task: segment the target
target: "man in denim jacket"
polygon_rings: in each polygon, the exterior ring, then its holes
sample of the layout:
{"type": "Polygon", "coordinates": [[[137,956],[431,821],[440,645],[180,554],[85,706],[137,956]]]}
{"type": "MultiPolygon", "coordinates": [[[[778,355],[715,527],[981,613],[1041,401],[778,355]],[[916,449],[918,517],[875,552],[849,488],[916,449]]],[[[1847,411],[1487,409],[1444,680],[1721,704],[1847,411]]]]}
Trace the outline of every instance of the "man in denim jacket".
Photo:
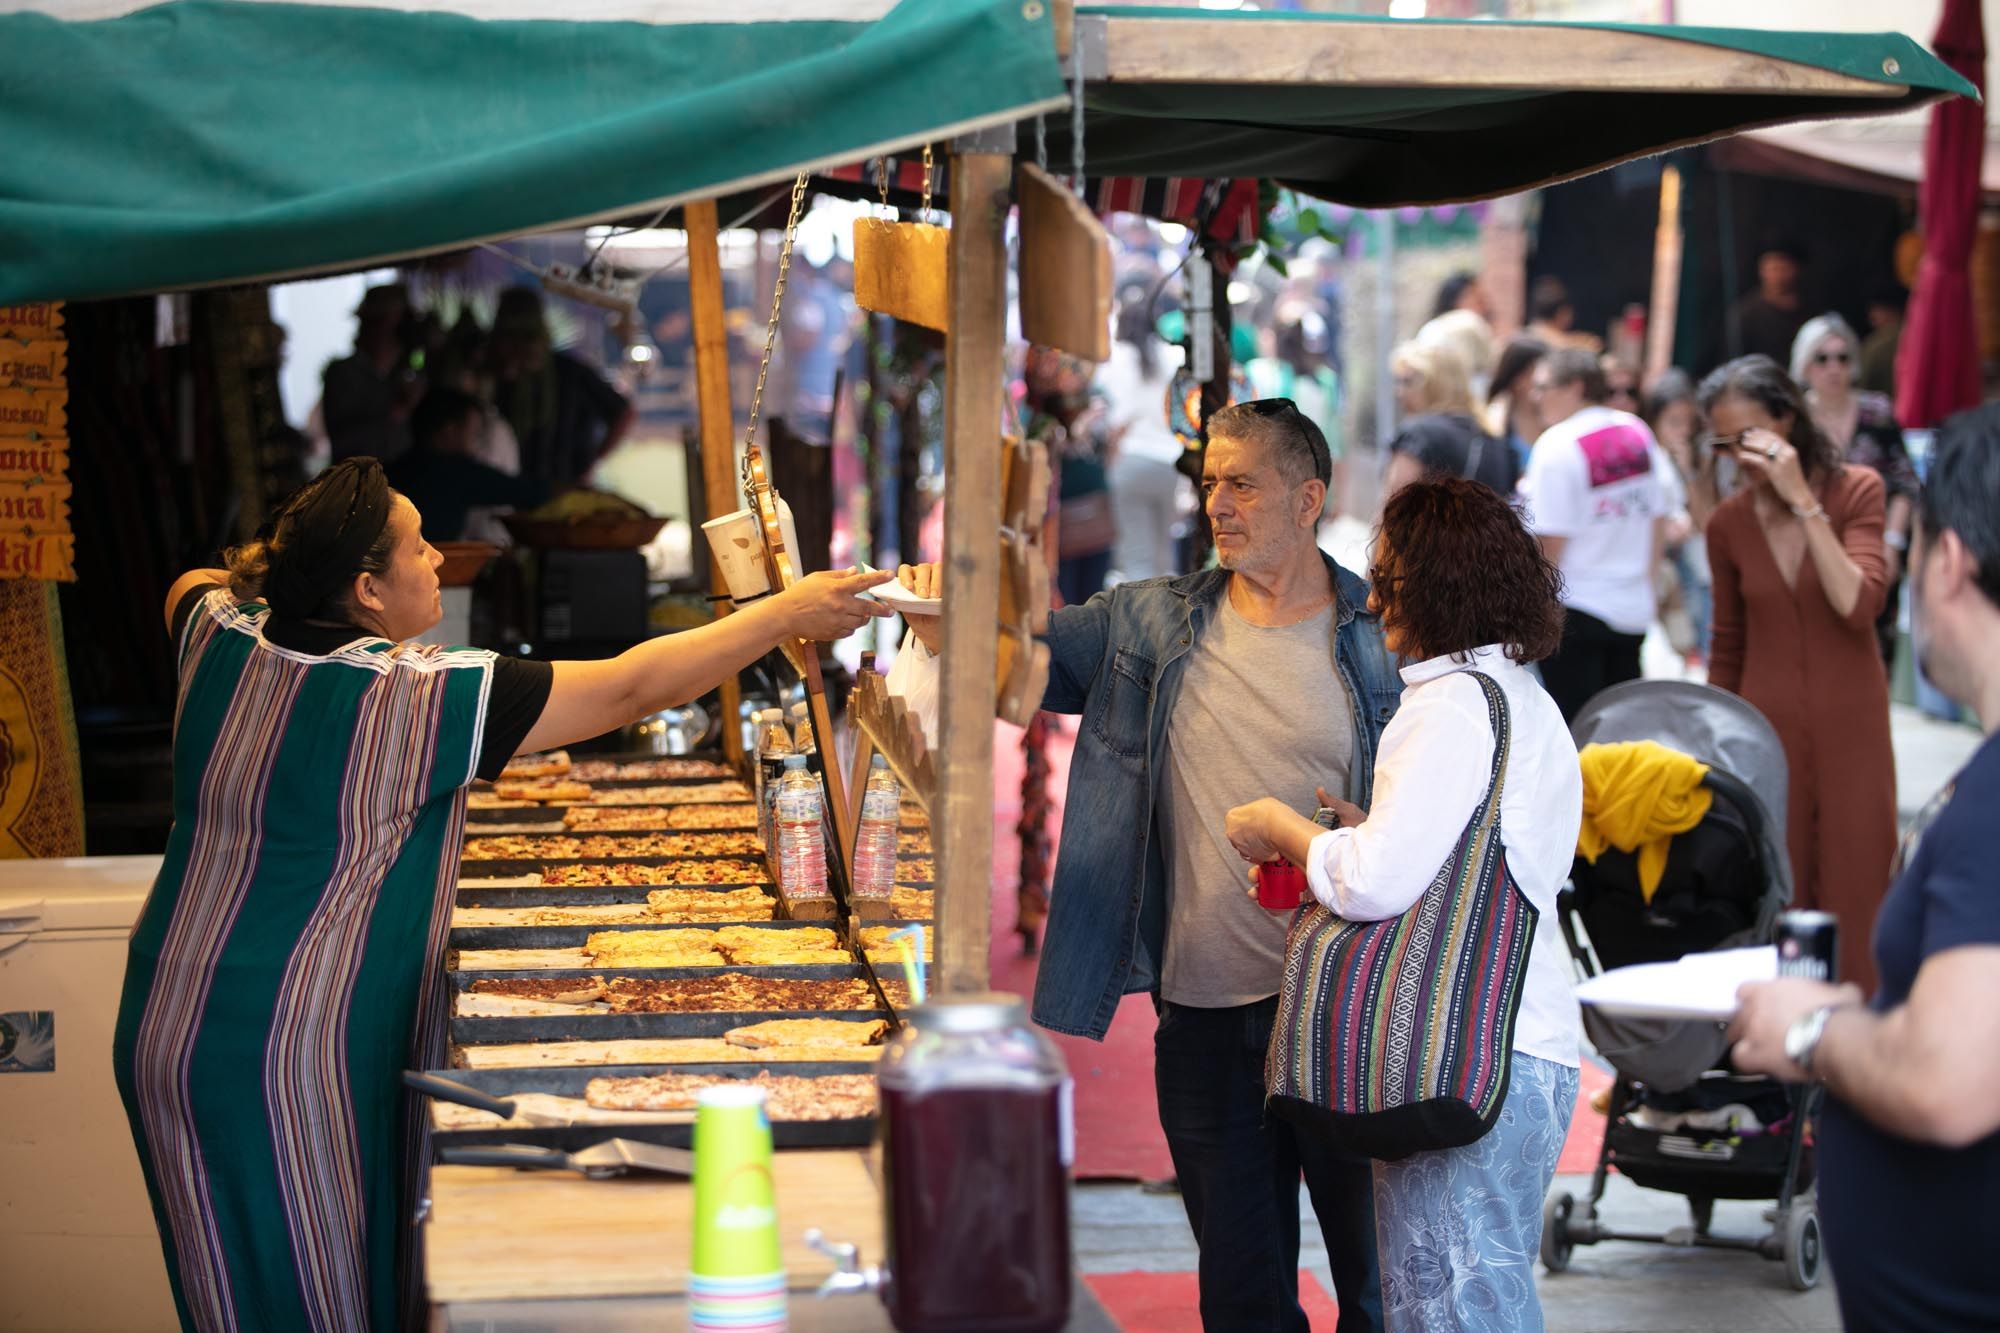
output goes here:
{"type": "MultiPolygon", "coordinates": [[[[1366,805],[1378,737],[1396,708],[1402,685],[1360,579],[1320,554],[1315,536],[1332,469],[1324,436],[1288,399],[1233,405],[1213,418],[1201,486],[1221,569],[1125,584],[1050,616],[1051,674],[1043,708],[1080,715],[1033,1018],[1054,1031],[1102,1039],[1125,993],[1151,991],[1160,1012],[1155,1061],[1160,1114],[1200,1253],[1201,1314],[1208,1330],[1307,1330],[1297,1298],[1298,1184],[1302,1170],[1327,1242],[1345,1332],[1380,1327],[1370,1167],[1263,1115],[1263,1061],[1274,1019],[1289,913],[1266,912],[1249,899],[1247,871],[1222,832],[1227,809],[1268,789],[1309,815],[1321,790],[1366,805]]],[[[938,642],[936,619],[911,618],[924,650],[905,653],[892,690],[911,683],[938,642]]],[[[921,594],[935,591],[937,570],[905,567],[904,581],[921,594]]]]}

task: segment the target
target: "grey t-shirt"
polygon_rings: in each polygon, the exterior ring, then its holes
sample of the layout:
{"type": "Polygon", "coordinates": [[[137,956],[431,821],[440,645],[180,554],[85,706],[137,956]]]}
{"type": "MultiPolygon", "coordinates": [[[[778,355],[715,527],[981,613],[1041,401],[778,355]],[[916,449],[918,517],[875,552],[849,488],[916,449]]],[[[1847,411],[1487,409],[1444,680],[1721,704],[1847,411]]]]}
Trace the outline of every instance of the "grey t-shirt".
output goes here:
{"type": "Polygon", "coordinates": [[[1168,923],[1161,993],[1164,1000],[1192,1007],[1217,1008],[1252,1003],[1278,993],[1290,913],[1267,911],[1249,897],[1248,867],[1226,839],[1226,814],[1235,806],[1271,795],[1308,817],[1317,809],[1315,787],[1348,797],[1353,739],[1351,703],[1334,661],[1333,607],[1295,625],[1263,628],[1246,621],[1223,596],[1213,622],[1190,653],[1180,693],[1168,726],[1164,829],[1168,876],[1168,923]]]}

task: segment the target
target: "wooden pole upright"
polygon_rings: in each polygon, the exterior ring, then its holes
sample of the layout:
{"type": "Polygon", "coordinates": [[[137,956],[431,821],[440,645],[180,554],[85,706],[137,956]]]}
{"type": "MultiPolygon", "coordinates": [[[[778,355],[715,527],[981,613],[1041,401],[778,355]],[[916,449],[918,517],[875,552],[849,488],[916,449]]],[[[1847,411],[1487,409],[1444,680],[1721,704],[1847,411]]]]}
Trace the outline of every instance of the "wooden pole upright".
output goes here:
{"type": "MultiPolygon", "coordinates": [[[[744,507],[736,465],[733,414],[730,401],[729,364],[725,301],[721,277],[717,204],[712,200],[687,204],[683,212],[686,232],[704,500],[710,520],[744,507]]],[[[721,683],[722,739],[727,761],[740,769],[744,753],[740,716],[741,698],[739,681],[733,674],[721,683]]],[[[721,597],[727,590],[721,567],[710,552],[711,591],[721,597]]],[[[712,603],[716,619],[728,614],[732,606],[726,599],[712,603]]]]}
{"type": "Polygon", "coordinates": [[[938,938],[935,950],[935,989],[954,994],[982,991],[988,986],[993,830],[993,763],[1000,580],[1001,460],[999,417],[1004,382],[1003,349],[1007,293],[1005,227],[1010,204],[1011,153],[961,150],[951,158],[950,323],[945,389],[946,439],[944,551],[945,583],[938,788],[932,824],[936,841],[938,938]]]}

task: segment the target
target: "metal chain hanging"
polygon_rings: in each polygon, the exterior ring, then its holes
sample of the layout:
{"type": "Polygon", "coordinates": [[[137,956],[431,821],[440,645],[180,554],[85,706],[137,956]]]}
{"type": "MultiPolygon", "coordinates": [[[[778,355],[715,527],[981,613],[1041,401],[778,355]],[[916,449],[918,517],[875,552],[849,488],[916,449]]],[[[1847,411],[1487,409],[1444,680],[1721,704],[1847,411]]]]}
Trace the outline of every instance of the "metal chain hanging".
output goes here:
{"type": "Polygon", "coordinates": [[[1081,27],[1076,35],[1077,49],[1072,52],[1071,160],[1073,175],[1072,185],[1076,197],[1080,200],[1084,198],[1086,188],[1084,142],[1085,127],[1084,76],[1085,59],[1082,47],[1086,39],[1081,27]]]}
{"type": "Polygon", "coordinates": [[[920,220],[928,220],[931,212],[934,166],[932,144],[926,143],[923,148],[923,157],[922,200],[920,210],[920,220]]]}
{"type": "Polygon", "coordinates": [[[745,485],[748,489],[749,479],[747,451],[755,448],[755,434],[758,423],[769,370],[773,356],[794,242],[808,181],[807,173],[802,172],[797,175],[792,190],[789,214],[781,248],[778,271],[764,345],[744,440],[746,451],[745,485]]]}
{"type": "Polygon", "coordinates": [[[875,159],[875,174],[877,190],[881,206],[886,215],[892,211],[889,199],[889,157],[885,154],[875,159]]]}

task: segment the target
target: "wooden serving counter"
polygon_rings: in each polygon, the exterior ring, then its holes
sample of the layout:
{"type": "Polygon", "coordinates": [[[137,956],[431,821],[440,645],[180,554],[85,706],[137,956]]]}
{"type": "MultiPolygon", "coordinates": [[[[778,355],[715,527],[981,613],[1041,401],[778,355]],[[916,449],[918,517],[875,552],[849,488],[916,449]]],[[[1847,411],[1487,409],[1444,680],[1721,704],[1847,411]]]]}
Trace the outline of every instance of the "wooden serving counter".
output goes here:
{"type": "MultiPolygon", "coordinates": [[[[602,1333],[683,1328],[693,1190],[684,1179],[642,1174],[596,1182],[569,1172],[438,1166],[432,1172],[430,1209],[423,1224],[427,1291],[433,1308],[432,1329],[504,1333],[587,1328],[602,1333]]],[[[805,1245],[803,1232],[817,1226],[832,1240],[857,1244],[864,1263],[882,1260],[881,1195],[866,1151],[846,1150],[776,1152],[773,1164],[784,1256],[791,1286],[790,1327],[801,1332],[871,1333],[892,1328],[878,1298],[865,1293],[818,1300],[813,1293],[834,1270],[830,1259],[805,1245]]],[[[1079,1280],[1066,1333],[1115,1333],[1117,1327],[1079,1280]]]]}

